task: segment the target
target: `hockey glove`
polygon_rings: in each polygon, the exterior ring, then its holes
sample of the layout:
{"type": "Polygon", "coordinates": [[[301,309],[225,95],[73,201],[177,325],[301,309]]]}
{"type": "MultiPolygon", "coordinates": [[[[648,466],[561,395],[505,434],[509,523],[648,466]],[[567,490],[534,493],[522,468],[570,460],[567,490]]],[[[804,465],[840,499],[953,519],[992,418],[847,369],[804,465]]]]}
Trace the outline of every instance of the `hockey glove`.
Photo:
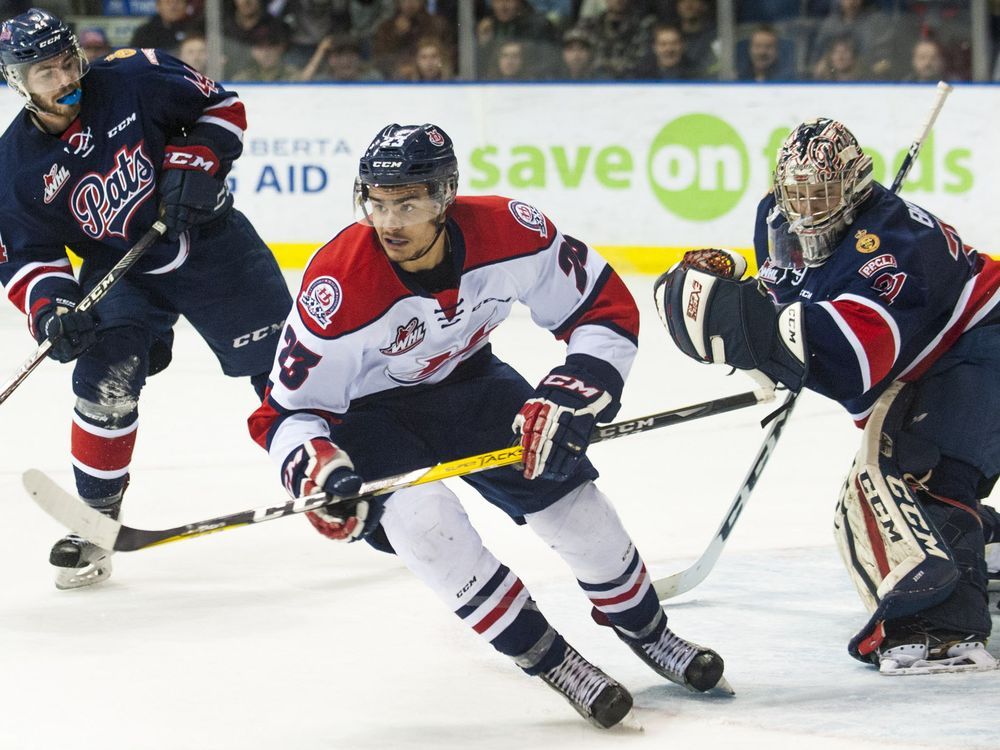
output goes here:
{"type": "Polygon", "coordinates": [[[61,299],[59,304],[53,303],[42,308],[35,316],[32,328],[39,344],[48,339],[53,343],[48,356],[62,363],[66,363],[76,359],[96,342],[98,318],[88,311],[75,311],[75,303],[61,299]]]}
{"type": "Polygon", "coordinates": [[[592,431],[598,419],[610,419],[619,407],[616,398],[592,376],[568,365],[554,368],[545,378],[515,417],[512,427],[523,449],[524,478],[530,479],[539,478],[561,481],[572,475],[587,449],[592,431]]]}
{"type": "Polygon", "coordinates": [[[283,469],[285,487],[293,497],[300,497],[322,491],[336,502],[305,514],[311,523],[323,536],[340,541],[354,541],[365,536],[375,529],[382,514],[383,500],[376,498],[336,500],[359,492],[363,480],[355,471],[348,455],[326,439],[314,438],[292,452],[286,460],[283,469]]]}
{"type": "Polygon", "coordinates": [[[220,177],[220,160],[209,147],[194,145],[167,145],[158,186],[160,198],[160,218],[167,227],[166,237],[173,242],[184,232],[192,227],[208,223],[222,216],[232,206],[232,198],[224,178],[220,177]]]}
{"type": "Polygon", "coordinates": [[[763,293],[756,279],[741,280],[721,276],[693,267],[683,261],[658,279],[654,286],[654,298],[660,318],[677,346],[687,355],[702,362],[725,363],[742,370],[761,372],[770,380],[781,382],[795,392],[800,390],[806,375],[807,354],[801,303],[790,304],[779,313],[770,298],[763,293]]]}

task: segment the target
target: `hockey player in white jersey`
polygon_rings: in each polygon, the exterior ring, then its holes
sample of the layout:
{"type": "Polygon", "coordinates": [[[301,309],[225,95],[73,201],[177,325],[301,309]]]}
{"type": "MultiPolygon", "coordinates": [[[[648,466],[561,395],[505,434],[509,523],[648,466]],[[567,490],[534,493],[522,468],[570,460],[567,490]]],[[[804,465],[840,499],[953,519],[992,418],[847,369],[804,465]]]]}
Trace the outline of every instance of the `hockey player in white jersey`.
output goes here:
{"type": "MultiPolygon", "coordinates": [[[[464,477],[483,497],[529,527],[563,557],[598,613],[639,657],[660,675],[698,692],[724,685],[722,659],[713,651],[680,638],[669,629],[644,564],[609,501],[593,482],[599,475],[584,454],[595,423],[613,418],[637,348],[638,312],[630,293],[606,261],[581,241],[562,234],[537,208],[501,197],[456,198],[458,172],[452,142],[439,126],[384,127],[362,157],[355,192],[360,221],[343,230],[311,259],[285,329],[265,402],[250,418],[250,430],[280,468],[284,485],[294,497],[321,489],[335,497],[356,492],[364,477],[375,478],[502,447],[516,434],[524,450],[524,469],[505,467],[464,477]],[[490,351],[489,334],[508,317],[515,301],[528,305],[534,321],[568,344],[568,356],[534,388],[490,351]]],[[[521,580],[485,547],[453,492],[441,482],[403,489],[388,497],[338,503],[308,514],[315,528],[334,540],[364,539],[380,550],[393,552],[467,624],[530,675],[539,676],[595,725],[609,728],[624,719],[633,704],[629,691],[571,647],[540,612],[521,580]]]]}

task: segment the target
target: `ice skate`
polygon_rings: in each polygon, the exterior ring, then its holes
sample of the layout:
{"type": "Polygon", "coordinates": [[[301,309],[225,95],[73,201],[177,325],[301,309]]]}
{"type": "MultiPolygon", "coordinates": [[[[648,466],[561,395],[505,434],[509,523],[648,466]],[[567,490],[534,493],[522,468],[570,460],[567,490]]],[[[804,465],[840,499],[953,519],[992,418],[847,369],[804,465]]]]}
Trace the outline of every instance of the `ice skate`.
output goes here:
{"type": "Polygon", "coordinates": [[[925,632],[915,631],[887,637],[878,651],[878,663],[880,674],[890,676],[925,674],[948,672],[983,671],[996,670],[1000,664],[986,649],[986,639],[977,636],[943,632],[925,632]]]}
{"type": "MultiPolygon", "coordinates": [[[[615,632],[639,658],[661,676],[694,692],[704,692],[716,688],[730,694],[734,692],[723,676],[724,664],[722,657],[712,650],[687,641],[674,633],[666,625],[656,640],[644,642],[640,639],[615,627],[615,632]]],[[[654,624],[664,617],[662,610],[654,624]]]]}
{"type": "MultiPolygon", "coordinates": [[[[49,563],[57,569],[55,583],[57,589],[64,590],[78,588],[98,583],[110,577],[112,570],[111,558],[112,551],[104,549],[84,539],[76,534],[70,534],[55,543],[50,552],[49,563]]],[[[117,500],[109,505],[97,509],[111,518],[118,518],[121,506],[120,495],[117,500]]]]}
{"type": "Polygon", "coordinates": [[[593,724],[601,728],[609,728],[619,723],[630,714],[633,703],[632,697],[627,690],[597,667],[590,663],[567,643],[564,658],[559,664],[539,675],[543,681],[566,698],[581,715],[593,724]]]}

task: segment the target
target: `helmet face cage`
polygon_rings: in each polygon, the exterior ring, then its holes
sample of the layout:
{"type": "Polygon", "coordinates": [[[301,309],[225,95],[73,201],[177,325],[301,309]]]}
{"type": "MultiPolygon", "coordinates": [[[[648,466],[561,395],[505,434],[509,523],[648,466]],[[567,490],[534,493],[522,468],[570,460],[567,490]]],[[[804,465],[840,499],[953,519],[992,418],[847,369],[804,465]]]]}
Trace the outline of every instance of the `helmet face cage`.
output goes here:
{"type": "Polygon", "coordinates": [[[370,188],[403,188],[420,185],[426,186],[426,195],[406,200],[401,210],[392,212],[391,217],[395,227],[432,221],[443,221],[445,213],[457,195],[458,169],[451,139],[438,127],[430,124],[401,126],[394,124],[384,128],[371,143],[360,161],[354,192],[355,211],[357,220],[370,226],[379,223],[379,214],[387,216],[387,206],[382,201],[375,205],[370,198],[370,188]]]}
{"type": "Polygon", "coordinates": [[[34,8],[3,23],[0,29],[0,65],[8,85],[27,101],[29,108],[34,108],[32,104],[32,94],[41,94],[60,89],[66,82],[65,76],[48,83],[43,79],[36,82],[29,82],[28,72],[36,64],[59,57],[66,57],[66,69],[79,80],[88,71],[89,65],[75,35],[63,21],[45,11],[34,8]]]}
{"type": "Polygon", "coordinates": [[[870,195],[872,178],[872,159],[863,153],[855,137],[842,123],[826,118],[820,118],[802,124],[791,133],[780,150],[774,176],[774,188],[777,208],[788,222],[788,231],[798,236],[801,249],[801,261],[806,266],[818,266],[830,256],[854,218],[857,207],[870,195]]]}

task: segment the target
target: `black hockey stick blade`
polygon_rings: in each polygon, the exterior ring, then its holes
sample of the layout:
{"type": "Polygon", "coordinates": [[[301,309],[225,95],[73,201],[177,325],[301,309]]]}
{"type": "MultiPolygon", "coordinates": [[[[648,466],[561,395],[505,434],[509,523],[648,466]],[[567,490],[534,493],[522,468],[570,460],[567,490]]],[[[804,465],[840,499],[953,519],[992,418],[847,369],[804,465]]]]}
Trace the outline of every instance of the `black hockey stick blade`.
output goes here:
{"type": "Polygon", "coordinates": [[[708,546],[697,561],[686,569],[652,582],[659,601],[663,601],[687,592],[702,582],[709,574],[718,560],[731,533],[770,457],[796,403],[796,393],[789,393],[770,424],[767,434],[727,513],[708,546]]]}
{"type": "MultiPolygon", "coordinates": [[[[277,505],[242,511],[168,529],[151,530],[129,527],[102,514],[62,488],[42,472],[32,469],[23,474],[24,486],[35,501],[52,517],[73,532],[107,550],[132,551],[301,513],[342,500],[387,494],[403,488],[520,463],[522,451],[520,446],[513,446],[363,483],[357,495],[332,501],[329,496],[321,492],[286,501],[277,505]]],[[[774,391],[762,389],[608,425],[595,432],[591,442],[599,442],[750,406],[772,400],[774,391]]]]}

